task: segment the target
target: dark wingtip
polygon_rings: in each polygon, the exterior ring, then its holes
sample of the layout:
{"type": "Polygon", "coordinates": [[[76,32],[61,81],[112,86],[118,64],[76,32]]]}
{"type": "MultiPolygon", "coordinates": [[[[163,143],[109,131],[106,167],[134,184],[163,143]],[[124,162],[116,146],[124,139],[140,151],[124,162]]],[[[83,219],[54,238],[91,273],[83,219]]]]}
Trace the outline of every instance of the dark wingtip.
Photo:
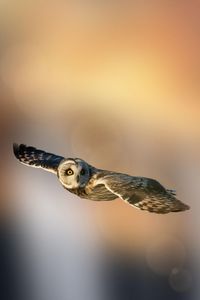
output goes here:
{"type": "Polygon", "coordinates": [[[184,204],[184,206],[183,210],[186,211],[186,210],[190,210],[190,206],[186,204],[184,204]]]}
{"type": "Polygon", "coordinates": [[[16,158],[19,159],[20,154],[22,150],[25,146],[26,145],[22,144],[13,143],[13,151],[16,158]]]}
{"type": "Polygon", "coordinates": [[[16,143],[13,143],[13,151],[16,158],[20,157],[19,156],[19,150],[20,146],[16,143]]]}
{"type": "Polygon", "coordinates": [[[190,206],[181,202],[180,203],[177,209],[177,210],[174,211],[180,211],[178,212],[190,210],[190,206]]]}

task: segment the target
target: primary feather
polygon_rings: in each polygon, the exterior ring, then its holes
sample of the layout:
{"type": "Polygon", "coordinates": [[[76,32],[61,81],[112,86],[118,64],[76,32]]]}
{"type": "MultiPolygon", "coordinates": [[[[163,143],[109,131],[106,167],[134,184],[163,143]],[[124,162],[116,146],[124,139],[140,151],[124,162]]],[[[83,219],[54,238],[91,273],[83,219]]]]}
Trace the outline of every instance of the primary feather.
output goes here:
{"type": "Polygon", "coordinates": [[[96,201],[105,201],[113,200],[119,197],[131,205],[139,209],[155,213],[164,214],[171,212],[176,212],[188,210],[189,206],[180,201],[175,197],[176,193],[174,190],[165,189],[159,182],[153,179],[149,178],[132,176],[125,174],[102,170],[96,168],[90,165],[82,159],[74,158],[67,158],[43,151],[30,146],[14,144],[13,149],[16,158],[22,163],[29,166],[45,169],[46,170],[55,173],[64,188],[80,197],[96,201]],[[70,169],[70,177],[68,172],[70,169]]]}
{"type": "Polygon", "coordinates": [[[13,146],[13,150],[16,158],[22,163],[33,167],[42,168],[48,171],[55,173],[57,172],[57,168],[60,163],[64,158],[65,157],[60,156],[50,153],[44,152],[46,151],[36,149],[35,147],[27,146],[23,144],[17,145],[19,144],[14,143],[13,146]]]}
{"type": "Polygon", "coordinates": [[[163,214],[171,212],[176,212],[188,210],[189,206],[177,199],[171,191],[164,188],[159,182],[155,180],[150,178],[131,176],[125,174],[110,172],[106,172],[100,176],[97,182],[102,184],[104,183],[106,188],[117,196],[131,205],[137,208],[151,212],[163,214]]]}

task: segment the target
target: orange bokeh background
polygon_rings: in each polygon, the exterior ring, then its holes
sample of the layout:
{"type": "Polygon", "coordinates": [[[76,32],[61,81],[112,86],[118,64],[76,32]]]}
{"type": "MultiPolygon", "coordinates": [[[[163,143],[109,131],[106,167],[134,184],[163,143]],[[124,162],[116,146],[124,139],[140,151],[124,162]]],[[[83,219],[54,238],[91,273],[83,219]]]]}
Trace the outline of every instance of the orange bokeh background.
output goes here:
{"type": "Polygon", "coordinates": [[[72,199],[75,204],[72,213],[86,209],[103,236],[117,246],[134,248],[145,244],[150,237],[176,232],[183,237],[187,231],[194,242],[198,226],[200,162],[199,156],[200,144],[200,83],[200,38],[199,34],[200,22],[199,1],[161,1],[137,1],[133,4],[128,1],[107,2],[103,1],[10,1],[0,3],[0,26],[1,38],[0,53],[1,121],[2,165],[1,169],[2,217],[7,209],[7,199],[24,198],[32,194],[32,189],[39,191],[33,196],[38,202],[48,188],[54,190],[57,199],[72,199]],[[178,197],[191,206],[191,211],[181,214],[174,214],[162,217],[144,213],[134,209],[119,200],[111,202],[95,203],[85,201],[72,196],[61,188],[51,174],[31,169],[26,169],[17,163],[12,154],[12,141],[34,145],[40,148],[66,156],[78,156],[98,167],[138,175],[156,178],[167,187],[177,189],[178,197]]]}

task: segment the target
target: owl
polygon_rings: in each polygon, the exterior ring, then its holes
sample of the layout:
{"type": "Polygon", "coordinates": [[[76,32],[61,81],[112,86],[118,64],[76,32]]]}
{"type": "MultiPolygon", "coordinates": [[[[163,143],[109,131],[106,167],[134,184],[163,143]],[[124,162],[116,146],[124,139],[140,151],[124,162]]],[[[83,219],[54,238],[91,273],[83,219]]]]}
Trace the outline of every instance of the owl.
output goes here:
{"type": "Polygon", "coordinates": [[[134,207],[142,210],[159,214],[164,214],[172,212],[178,212],[188,210],[189,206],[177,199],[175,191],[164,188],[159,182],[154,179],[143,177],[130,176],[126,174],[104,170],[96,168],[79,158],[67,158],[43,151],[30,146],[14,144],[13,149],[16,158],[22,163],[28,166],[44,169],[57,175],[58,179],[64,188],[70,192],[75,194],[79,197],[95,201],[107,201],[119,198],[134,207]]]}

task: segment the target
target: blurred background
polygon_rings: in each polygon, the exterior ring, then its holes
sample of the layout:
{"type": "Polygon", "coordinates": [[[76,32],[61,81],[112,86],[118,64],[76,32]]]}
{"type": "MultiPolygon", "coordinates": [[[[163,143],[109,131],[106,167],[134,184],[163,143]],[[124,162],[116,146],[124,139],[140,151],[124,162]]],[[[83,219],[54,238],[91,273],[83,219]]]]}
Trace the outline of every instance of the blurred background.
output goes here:
{"type": "Polygon", "coordinates": [[[17,292],[21,299],[75,300],[118,299],[198,299],[197,285],[199,264],[199,243],[200,115],[200,35],[200,5],[198,0],[169,1],[112,1],[68,0],[16,1],[0,1],[0,124],[1,146],[0,191],[1,243],[3,267],[2,276],[4,299],[17,299],[17,292]],[[177,190],[178,198],[191,206],[191,210],[184,213],[164,215],[149,214],[132,208],[120,200],[96,203],[81,199],[65,191],[53,175],[42,171],[24,167],[15,160],[12,151],[12,142],[23,143],[67,157],[79,157],[100,168],[158,179],[166,187],[177,190]]]}

